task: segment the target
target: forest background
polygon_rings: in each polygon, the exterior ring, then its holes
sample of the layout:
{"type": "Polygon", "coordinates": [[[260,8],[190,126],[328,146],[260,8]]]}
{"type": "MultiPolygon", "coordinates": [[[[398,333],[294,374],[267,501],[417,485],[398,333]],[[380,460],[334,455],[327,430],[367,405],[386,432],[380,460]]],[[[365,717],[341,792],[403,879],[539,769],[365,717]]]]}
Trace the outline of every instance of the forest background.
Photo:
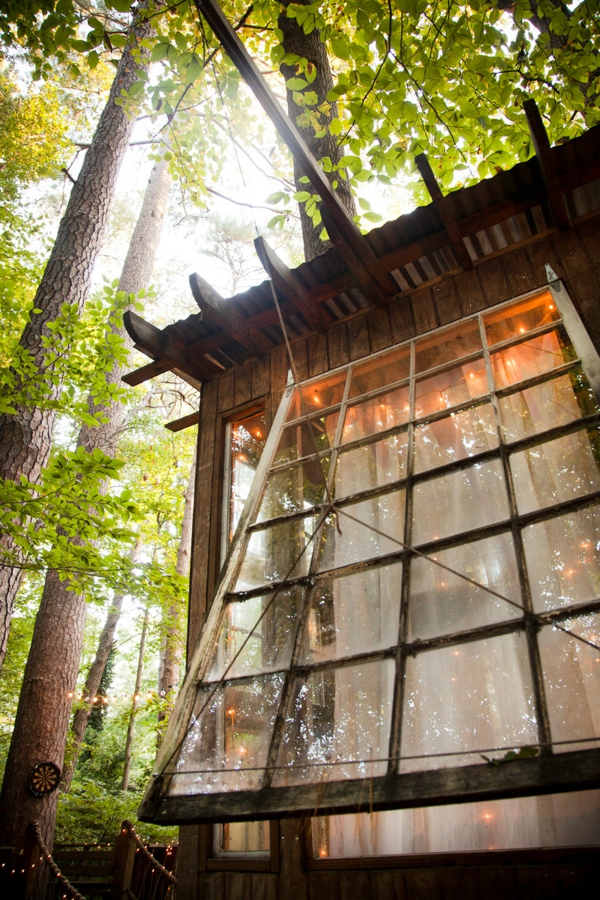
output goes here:
{"type": "MultiPolygon", "coordinates": [[[[0,0],[0,366],[0,425],[6,432],[20,415],[47,418],[47,458],[40,470],[0,480],[1,569],[13,579],[14,604],[4,617],[9,642],[0,677],[0,766],[32,765],[15,719],[26,716],[28,675],[40,662],[33,628],[48,642],[54,633],[76,646],[73,683],[49,682],[37,688],[38,713],[60,748],[64,782],[58,797],[55,839],[82,843],[108,840],[123,818],[134,818],[181,675],[186,629],[185,616],[196,427],[172,434],[163,424],[199,408],[199,390],[170,373],[133,389],[121,384],[120,373],[148,361],[130,349],[122,328],[122,311],[133,306],[159,327],[197,311],[186,278],[195,270],[226,296],[263,279],[251,240],[260,230],[291,267],[327,248],[317,198],[191,2],[108,0],[0,0]],[[98,247],[89,256],[76,303],[68,289],[54,283],[47,308],[40,303],[64,222],[106,109],[113,103],[122,110],[129,129],[106,200],[108,213],[97,224],[98,247]],[[52,572],[64,593],[59,615],[44,602],[52,572]],[[109,92],[128,52],[131,58],[128,86],[109,92]],[[145,276],[127,280],[126,273],[144,254],[145,276]],[[110,442],[94,444],[93,436],[116,422],[110,442]],[[154,215],[152,237],[141,229],[145,212],[154,215]],[[80,600],[83,611],[80,647],[74,613],[80,600]],[[35,352],[25,337],[33,332],[40,317],[35,352]]],[[[476,181],[533,155],[522,101],[535,98],[552,143],[566,140],[598,122],[600,11],[596,1],[576,3],[493,0],[367,0],[363,2],[283,3],[226,1],[223,9],[364,231],[429,200],[414,168],[414,156],[425,151],[444,192],[476,181]]],[[[176,831],[143,825],[143,836],[170,841],[176,831]]],[[[53,839],[54,813],[45,835],[53,839]]]]}

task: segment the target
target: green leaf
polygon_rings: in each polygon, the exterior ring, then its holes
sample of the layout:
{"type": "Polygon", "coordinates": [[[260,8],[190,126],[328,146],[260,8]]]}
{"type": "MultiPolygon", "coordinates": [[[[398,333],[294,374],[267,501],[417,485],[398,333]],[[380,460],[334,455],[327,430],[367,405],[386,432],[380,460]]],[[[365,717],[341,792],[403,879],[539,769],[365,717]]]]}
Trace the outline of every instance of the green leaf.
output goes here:
{"type": "Polygon", "coordinates": [[[305,79],[297,77],[293,77],[286,81],[286,89],[293,91],[301,91],[308,86],[308,82],[305,79]]]}
{"type": "Polygon", "coordinates": [[[151,62],[158,62],[164,59],[167,55],[168,49],[169,51],[170,44],[162,42],[156,45],[153,49],[151,55],[151,62]]]}
{"type": "Polygon", "coordinates": [[[300,203],[310,200],[312,195],[308,192],[304,191],[296,192],[293,196],[296,201],[300,203]]]}
{"type": "Polygon", "coordinates": [[[271,204],[275,204],[280,202],[286,198],[287,196],[286,192],[280,191],[275,192],[267,197],[266,202],[271,204]]]}

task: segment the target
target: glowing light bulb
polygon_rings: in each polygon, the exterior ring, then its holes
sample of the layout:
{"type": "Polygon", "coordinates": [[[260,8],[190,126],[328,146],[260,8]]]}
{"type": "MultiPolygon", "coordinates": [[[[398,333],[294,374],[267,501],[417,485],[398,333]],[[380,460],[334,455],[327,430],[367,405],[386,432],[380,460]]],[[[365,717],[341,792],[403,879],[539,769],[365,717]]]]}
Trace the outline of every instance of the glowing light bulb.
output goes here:
{"type": "Polygon", "coordinates": [[[553,304],[549,304],[549,308],[550,310],[554,310],[554,306],[553,304]]]}
{"type": "Polygon", "coordinates": [[[322,858],[326,857],[327,856],[327,852],[325,848],[320,848],[319,851],[319,857],[322,858]]]}

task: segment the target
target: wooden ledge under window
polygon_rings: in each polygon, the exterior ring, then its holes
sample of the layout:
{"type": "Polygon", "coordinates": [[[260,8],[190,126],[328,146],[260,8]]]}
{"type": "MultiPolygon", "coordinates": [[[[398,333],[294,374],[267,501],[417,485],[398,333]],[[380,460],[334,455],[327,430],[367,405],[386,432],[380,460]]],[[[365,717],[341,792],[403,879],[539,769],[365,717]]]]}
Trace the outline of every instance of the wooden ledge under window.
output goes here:
{"type": "Polygon", "coordinates": [[[438,852],[389,856],[348,858],[306,858],[304,864],[306,869],[311,870],[386,869],[464,867],[491,867],[521,865],[592,864],[597,865],[600,857],[600,846],[585,846],[579,847],[536,848],[496,850],[469,852],[438,852]]]}

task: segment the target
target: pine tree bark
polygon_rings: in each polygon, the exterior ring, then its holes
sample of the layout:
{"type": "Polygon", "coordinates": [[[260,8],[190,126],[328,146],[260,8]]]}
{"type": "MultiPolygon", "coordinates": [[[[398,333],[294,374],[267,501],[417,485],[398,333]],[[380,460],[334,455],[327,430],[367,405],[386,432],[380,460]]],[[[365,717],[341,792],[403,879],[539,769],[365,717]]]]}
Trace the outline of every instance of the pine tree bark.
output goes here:
{"type": "MultiPolygon", "coordinates": [[[[141,43],[154,34],[153,20],[144,21],[144,15],[149,6],[153,9],[163,5],[165,0],[143,0],[130,30],[110,93],[78,178],[72,189],[65,213],[60,223],[55,242],[34,300],[34,307],[40,310],[26,326],[20,340],[20,346],[28,352],[43,378],[45,358],[44,338],[50,334],[46,326],[57,318],[63,303],[76,304],[81,313],[89,291],[93,269],[108,220],[118,174],[136,121],[116,102],[138,79],[138,74],[149,66],[149,52],[141,43]]],[[[34,483],[38,480],[42,468],[47,465],[56,415],[56,410],[34,406],[18,406],[16,414],[0,416],[0,477],[17,482],[22,474],[34,483]]],[[[22,579],[21,569],[0,566],[0,669],[4,658],[15,599],[22,579]]],[[[6,549],[12,549],[10,539],[6,535],[1,539],[6,549]]],[[[60,385],[52,388],[52,400],[60,395],[60,385]]]]}
{"type": "MultiPolygon", "coordinates": [[[[183,602],[170,604],[163,621],[164,635],[160,664],[158,683],[159,696],[165,699],[165,706],[158,714],[158,742],[162,739],[163,729],[160,725],[167,719],[173,704],[180,678],[185,644],[184,625],[185,616],[183,602]]],[[[181,577],[189,576],[190,566],[196,469],[196,450],[194,450],[185,496],[182,526],[176,564],[176,571],[181,577]]]]}
{"type": "MultiPolygon", "coordinates": [[[[326,47],[320,40],[320,32],[316,29],[307,35],[294,18],[288,18],[286,11],[291,2],[303,5],[310,5],[311,0],[282,0],[282,11],[278,20],[278,26],[283,33],[283,47],[287,53],[292,53],[314,64],[316,68],[316,78],[309,88],[318,95],[318,103],[314,109],[327,102],[327,95],[334,85],[326,47]]],[[[287,90],[287,102],[289,116],[297,126],[316,159],[329,157],[334,166],[339,164],[343,154],[334,136],[330,135],[327,126],[338,116],[337,103],[331,103],[329,113],[320,112],[320,122],[326,131],[324,137],[316,137],[314,129],[299,121],[306,110],[295,103],[292,91],[287,90]]],[[[301,203],[300,215],[306,261],[322,254],[331,247],[331,243],[322,241],[319,236],[322,226],[315,228],[301,203]]],[[[356,207],[349,183],[337,173],[327,174],[330,180],[338,179],[337,191],[341,201],[352,217],[356,215],[356,207]]],[[[299,180],[304,174],[294,160],[294,176],[297,191],[311,190],[299,180]]],[[[282,63],[280,70],[286,81],[297,75],[295,67],[282,63]]]]}
{"type": "MultiPolygon", "coordinates": [[[[52,847],[58,795],[57,791],[42,800],[32,797],[26,786],[27,772],[39,761],[52,761],[62,768],[65,754],[67,732],[82,651],[85,619],[85,597],[66,589],[57,572],[48,571],[36,621],[0,796],[0,844],[20,848],[24,839],[27,821],[38,819],[46,845],[52,847]]],[[[119,290],[136,292],[149,285],[166,210],[171,180],[166,162],[162,159],[154,166],[120,279],[119,290]]],[[[120,402],[102,410],[108,421],[96,427],[82,426],[77,443],[89,452],[96,448],[113,456],[122,426],[124,407],[120,402]]],[[[123,369],[116,364],[110,377],[118,384],[123,369]]]]}
{"type": "Polygon", "coordinates": [[[144,658],[148,626],[148,609],[146,608],[144,616],[140,641],[138,656],[138,662],[134,692],[128,726],[124,756],[124,767],[122,779],[122,789],[125,793],[129,788],[131,760],[131,754],[135,721],[138,709],[143,672],[144,658]]]}

